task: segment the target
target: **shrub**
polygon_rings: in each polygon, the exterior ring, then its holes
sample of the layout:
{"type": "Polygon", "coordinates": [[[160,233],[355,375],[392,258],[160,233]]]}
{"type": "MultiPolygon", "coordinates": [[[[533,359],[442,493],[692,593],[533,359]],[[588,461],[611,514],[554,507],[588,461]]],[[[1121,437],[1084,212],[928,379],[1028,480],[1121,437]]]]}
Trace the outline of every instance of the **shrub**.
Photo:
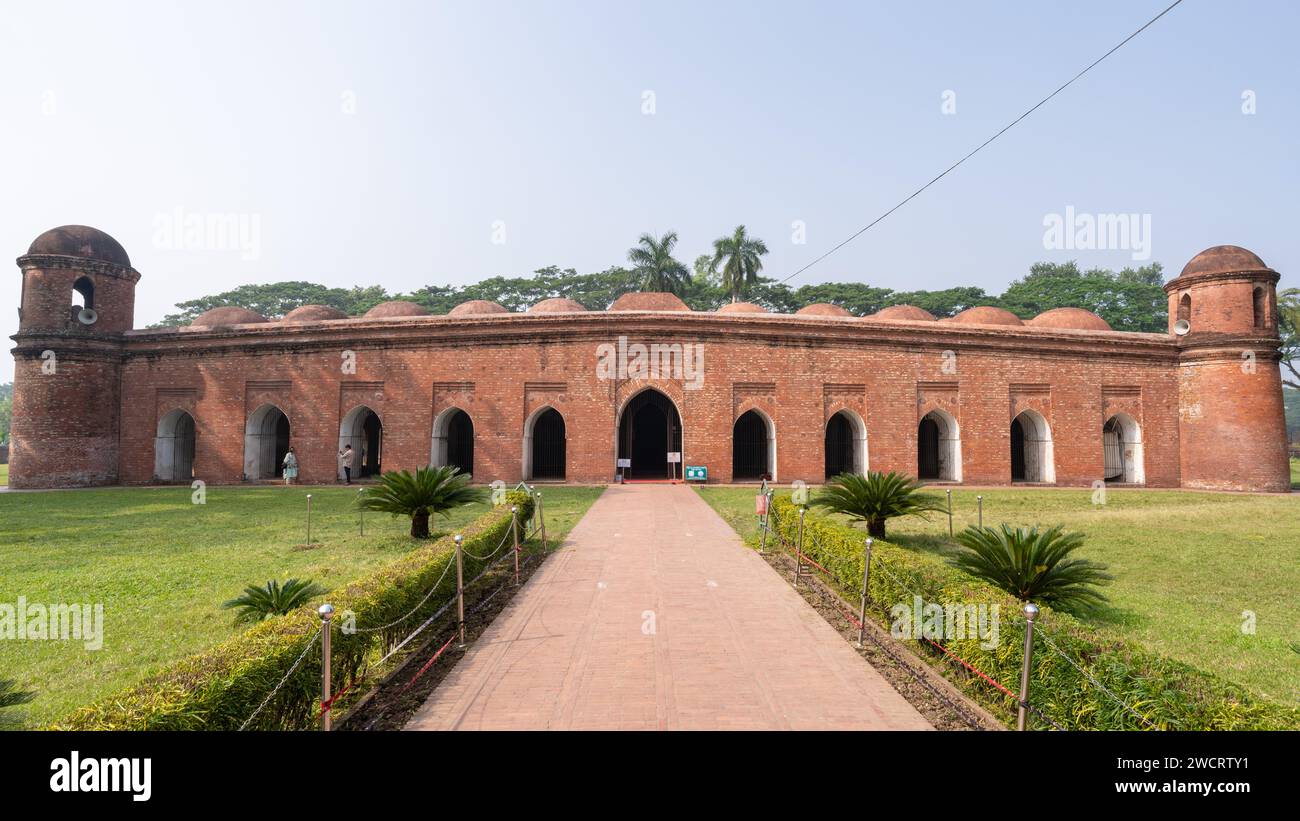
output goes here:
{"type": "Polygon", "coordinates": [[[239,609],[234,621],[236,625],[258,622],[272,616],[284,615],[302,606],[315,597],[325,592],[325,588],[309,580],[302,580],[291,578],[282,585],[276,580],[267,581],[263,587],[250,586],[245,588],[243,595],[227,601],[222,604],[223,609],[239,609]]]}
{"type": "Polygon", "coordinates": [[[869,472],[866,476],[848,473],[838,475],[828,482],[812,501],[813,507],[821,507],[865,522],[871,537],[879,539],[886,539],[886,523],[888,519],[909,515],[923,515],[928,512],[945,510],[936,499],[919,492],[921,486],[905,475],[895,472],[869,472]]]}
{"type": "MultiPolygon", "coordinates": [[[[1265,701],[1241,687],[1186,664],[1166,658],[1131,641],[1086,624],[1069,615],[1044,606],[1036,622],[1029,701],[1064,729],[1150,729],[1204,730],[1300,728],[1300,708],[1265,701]],[[1079,666],[1142,717],[1136,717],[1086,678],[1079,666]]],[[[935,558],[878,540],[873,547],[869,591],[875,620],[887,624],[890,607],[898,603],[911,607],[914,594],[928,602],[996,606],[1001,617],[999,641],[990,650],[979,637],[941,639],[940,644],[1013,691],[1019,679],[1025,625],[1019,600],[935,558]]],[[[832,584],[854,598],[860,590],[865,558],[863,532],[825,517],[809,514],[805,520],[804,551],[833,575],[832,584]]],[[[1015,702],[953,665],[940,669],[1009,725],[1015,718],[1015,702]]],[[[797,537],[798,511],[787,495],[772,499],[772,528],[788,543],[797,537]]],[[[916,650],[935,659],[939,655],[927,642],[907,642],[916,650]]]]}
{"type": "Polygon", "coordinates": [[[1105,572],[1105,565],[1086,559],[1068,557],[1084,543],[1080,533],[1063,533],[1060,525],[1041,532],[1036,527],[1015,529],[1004,523],[998,528],[969,526],[956,537],[965,550],[950,561],[952,565],[1011,594],[1022,601],[1048,605],[1058,609],[1078,613],[1085,613],[1106,602],[1106,597],[1095,588],[1114,579],[1105,572]]]}
{"type": "MultiPolygon", "coordinates": [[[[236,730],[252,715],[301,657],[303,662],[248,727],[252,729],[305,729],[314,725],[319,694],[320,678],[319,616],[312,607],[304,607],[282,616],[266,619],[245,632],[209,650],[176,663],[121,692],[74,711],[52,728],[71,730],[236,730]]],[[[455,574],[443,572],[454,559],[453,536],[422,544],[400,559],[330,593],[336,623],[350,611],[359,630],[388,624],[410,613],[410,617],[383,632],[345,632],[333,630],[331,672],[336,691],[362,673],[390,647],[455,596],[455,574]]],[[[526,493],[511,491],[503,507],[494,508],[463,529],[466,582],[474,578],[491,560],[475,560],[471,554],[487,556],[511,533],[510,505],[518,505],[521,524],[532,516],[533,498],[526,493]]]]}
{"type": "Polygon", "coordinates": [[[462,473],[456,466],[418,468],[413,474],[408,471],[391,471],[383,474],[378,484],[363,491],[358,503],[363,509],[411,517],[411,538],[426,539],[430,537],[429,522],[432,515],[449,516],[452,508],[484,501],[487,497],[487,490],[472,486],[470,474],[462,473]]]}

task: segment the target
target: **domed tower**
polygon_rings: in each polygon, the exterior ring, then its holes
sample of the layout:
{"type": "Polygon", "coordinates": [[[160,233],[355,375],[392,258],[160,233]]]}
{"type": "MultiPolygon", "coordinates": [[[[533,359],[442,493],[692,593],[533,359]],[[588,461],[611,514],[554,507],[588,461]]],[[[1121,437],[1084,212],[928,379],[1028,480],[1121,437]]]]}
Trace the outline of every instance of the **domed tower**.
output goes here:
{"type": "Polygon", "coordinates": [[[1220,490],[1289,491],[1290,484],[1282,390],[1275,287],[1280,277],[1252,252],[1236,246],[1217,246],[1197,254],[1177,277],[1164,286],[1169,298],[1169,330],[1179,344],[1179,416],[1182,486],[1220,490]]]}
{"type": "Polygon", "coordinates": [[[86,226],[65,226],[42,233],[17,262],[23,276],[19,329],[14,338],[15,371],[9,485],[23,488],[116,484],[118,475],[119,380],[124,332],[132,328],[135,286],[139,278],[122,246],[108,234],[86,226]]]}

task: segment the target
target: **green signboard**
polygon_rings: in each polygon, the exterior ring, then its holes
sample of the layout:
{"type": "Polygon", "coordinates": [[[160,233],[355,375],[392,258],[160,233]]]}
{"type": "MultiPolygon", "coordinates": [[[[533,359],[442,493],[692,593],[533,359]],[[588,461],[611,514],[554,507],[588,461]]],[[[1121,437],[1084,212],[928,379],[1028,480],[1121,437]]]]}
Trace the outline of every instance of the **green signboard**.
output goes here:
{"type": "Polygon", "coordinates": [[[707,481],[707,466],[693,466],[687,465],[684,469],[684,478],[689,481],[707,481]]]}

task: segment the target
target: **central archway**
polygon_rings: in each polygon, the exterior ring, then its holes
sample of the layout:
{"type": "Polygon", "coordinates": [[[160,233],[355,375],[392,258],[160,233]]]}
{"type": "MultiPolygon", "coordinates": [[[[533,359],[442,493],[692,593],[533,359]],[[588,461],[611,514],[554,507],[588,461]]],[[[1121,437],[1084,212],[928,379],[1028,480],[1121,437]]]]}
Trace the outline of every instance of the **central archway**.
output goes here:
{"type": "Polygon", "coordinates": [[[834,414],[826,423],[824,442],[824,456],[825,478],[829,479],[844,473],[864,475],[867,470],[867,438],[865,424],[857,414],[848,410],[841,410],[834,414]]]}
{"type": "Polygon", "coordinates": [[[775,479],[775,434],[771,420],[757,410],[748,410],[734,422],[732,449],[733,456],[732,481],[738,481],[766,479],[770,481],[775,479]]]}
{"type": "Polygon", "coordinates": [[[195,451],[195,423],[193,417],[184,410],[177,409],[169,412],[159,421],[155,443],[155,478],[160,481],[189,481],[193,479],[193,466],[195,451]]]}
{"type": "Polygon", "coordinates": [[[469,414],[459,408],[452,407],[440,413],[434,422],[431,464],[436,467],[451,465],[456,467],[463,473],[472,474],[474,461],[474,426],[469,414]]]}
{"type": "Polygon", "coordinates": [[[284,457],[289,447],[291,429],[288,417],[281,409],[272,404],[264,404],[251,414],[246,421],[244,455],[244,476],[250,480],[271,479],[282,475],[284,457]]]}
{"type": "Polygon", "coordinates": [[[536,412],[526,421],[524,443],[524,475],[527,480],[564,480],[566,475],[567,450],[566,443],[566,426],[563,417],[555,408],[547,406],[536,412]]]}
{"type": "MultiPolygon", "coordinates": [[[[383,446],[383,428],[381,420],[377,413],[367,406],[362,405],[351,410],[343,418],[340,427],[339,450],[342,451],[347,445],[351,445],[354,455],[352,478],[366,477],[379,474],[382,470],[383,446]]],[[[345,478],[341,459],[338,470],[339,479],[345,478]]]]}
{"type": "Polygon", "coordinates": [[[631,466],[623,471],[625,476],[634,479],[661,479],[678,478],[679,464],[668,462],[668,453],[682,451],[682,428],[680,416],[674,403],[663,393],[654,389],[646,389],[637,394],[624,406],[619,421],[618,458],[631,460],[631,466]]]}
{"type": "Polygon", "coordinates": [[[1055,483],[1052,437],[1048,423],[1040,413],[1032,410],[1024,410],[1012,420],[1010,431],[1011,482],[1040,483],[1055,483]]]}
{"type": "Polygon", "coordinates": [[[921,420],[918,426],[918,479],[961,482],[961,455],[959,429],[955,418],[943,410],[936,409],[926,414],[921,420]]]}

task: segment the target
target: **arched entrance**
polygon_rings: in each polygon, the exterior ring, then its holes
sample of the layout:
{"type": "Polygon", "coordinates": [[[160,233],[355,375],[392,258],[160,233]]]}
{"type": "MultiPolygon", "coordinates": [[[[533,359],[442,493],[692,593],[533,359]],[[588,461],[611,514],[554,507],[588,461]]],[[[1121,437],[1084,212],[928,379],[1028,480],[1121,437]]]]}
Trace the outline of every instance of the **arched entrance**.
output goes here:
{"type": "Polygon", "coordinates": [[[933,410],[924,416],[918,425],[918,479],[961,482],[961,459],[959,429],[954,417],[942,410],[933,410]]]}
{"type": "Polygon", "coordinates": [[[771,421],[757,410],[749,410],[738,418],[734,424],[732,448],[733,454],[732,481],[758,480],[766,478],[770,481],[775,478],[775,435],[771,421]]]}
{"type": "Polygon", "coordinates": [[[1011,482],[1042,483],[1051,483],[1055,482],[1053,451],[1050,429],[1044,417],[1036,411],[1025,410],[1012,420],[1010,434],[1011,482]]]}
{"type": "Polygon", "coordinates": [[[680,464],[668,462],[668,453],[682,451],[682,429],[680,417],[676,407],[666,395],[655,389],[645,389],[626,403],[620,416],[617,458],[631,460],[631,466],[623,470],[624,476],[634,479],[662,479],[677,478],[680,474],[680,464]]]}
{"type": "MultiPolygon", "coordinates": [[[[346,414],[340,426],[339,450],[350,444],[354,452],[353,479],[380,474],[382,468],[383,447],[382,434],[382,422],[378,414],[364,404],[353,409],[346,414]]],[[[338,471],[339,478],[344,478],[341,460],[338,471]]]]}
{"type": "Polygon", "coordinates": [[[842,473],[865,474],[867,469],[866,438],[865,424],[857,414],[846,410],[840,410],[827,421],[824,442],[825,468],[825,476],[828,480],[842,473]]]}
{"type": "Polygon", "coordinates": [[[270,479],[282,475],[283,469],[282,463],[289,446],[290,436],[290,422],[282,410],[270,403],[260,407],[249,416],[246,423],[244,455],[244,477],[250,480],[270,479]]]}
{"type": "Polygon", "coordinates": [[[1140,428],[1135,419],[1127,414],[1121,413],[1111,416],[1103,425],[1104,480],[1108,482],[1136,484],[1144,484],[1144,469],[1143,448],[1140,428]]]}
{"type": "Polygon", "coordinates": [[[159,421],[155,442],[155,464],[154,475],[157,480],[166,482],[177,481],[189,481],[193,479],[193,465],[195,450],[195,423],[193,417],[185,411],[176,408],[167,414],[159,421]]]}
{"type": "Polygon", "coordinates": [[[462,473],[473,474],[474,454],[474,427],[471,418],[465,411],[454,407],[441,412],[434,421],[431,464],[436,467],[451,465],[457,467],[462,473]]]}
{"type": "Polygon", "coordinates": [[[530,480],[564,480],[566,471],[566,426],[563,418],[557,410],[548,406],[535,413],[526,423],[525,436],[525,477],[530,480]]]}

